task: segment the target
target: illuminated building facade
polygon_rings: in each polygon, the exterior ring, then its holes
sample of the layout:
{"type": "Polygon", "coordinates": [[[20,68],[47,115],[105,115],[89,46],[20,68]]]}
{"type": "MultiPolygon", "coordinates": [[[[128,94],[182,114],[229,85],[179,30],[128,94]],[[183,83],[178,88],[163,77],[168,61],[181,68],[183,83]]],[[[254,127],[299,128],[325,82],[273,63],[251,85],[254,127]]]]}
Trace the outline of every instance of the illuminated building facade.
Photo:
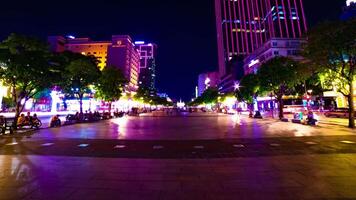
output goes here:
{"type": "Polygon", "coordinates": [[[156,65],[157,49],[157,45],[152,43],[147,44],[143,41],[138,41],[134,43],[136,48],[139,52],[140,58],[140,65],[139,82],[139,86],[147,88],[151,91],[155,91],[156,87],[155,88],[156,74],[156,65]]]}
{"type": "Polygon", "coordinates": [[[351,19],[356,18],[356,0],[348,0],[346,1],[346,5],[343,9],[343,12],[341,16],[342,21],[343,20],[347,20],[351,19]]]}
{"type": "Polygon", "coordinates": [[[198,96],[201,96],[207,88],[211,87],[216,88],[218,87],[219,79],[219,73],[217,72],[207,72],[209,73],[204,73],[199,75],[198,82],[198,96]]]}
{"type": "Polygon", "coordinates": [[[272,38],[258,49],[244,59],[244,67],[243,67],[245,75],[248,74],[256,73],[262,64],[270,60],[275,57],[282,56],[291,58],[295,60],[301,60],[304,58],[300,54],[302,44],[306,42],[306,40],[297,38],[293,39],[285,38],[272,38]]]}
{"type": "Polygon", "coordinates": [[[50,36],[49,38],[48,36],[48,41],[51,47],[51,50],[55,52],[72,51],[70,52],[80,53],[84,55],[92,55],[96,57],[99,62],[99,66],[101,70],[106,66],[107,52],[108,46],[112,44],[109,42],[107,42],[91,41],[90,38],[82,38],[66,37],[66,38],[62,36],[50,36]]]}
{"type": "Polygon", "coordinates": [[[227,63],[235,57],[240,56],[246,56],[252,53],[263,45],[272,38],[300,38],[307,32],[307,27],[302,0],[215,0],[215,7],[217,34],[218,46],[219,72],[220,77],[222,78],[228,74],[226,67],[227,63]]]}
{"type": "Polygon", "coordinates": [[[48,37],[48,41],[50,45],[52,51],[57,52],[69,51],[83,54],[84,55],[91,55],[97,58],[99,62],[98,66],[102,69],[107,66],[114,66],[120,68],[124,73],[127,80],[129,81],[127,90],[132,91],[136,91],[137,89],[139,73],[139,64],[140,60],[138,51],[135,49],[134,44],[130,36],[124,35],[112,35],[112,41],[93,41],[88,38],[75,38],[71,36],[67,37],[59,36],[52,36],[48,37]]]}
{"type": "Polygon", "coordinates": [[[112,45],[110,45],[108,49],[108,53],[107,66],[115,66],[123,69],[126,78],[129,82],[129,88],[131,91],[135,91],[138,89],[139,67],[140,58],[139,57],[139,53],[136,49],[133,41],[130,36],[126,35],[113,35],[112,38],[112,45]]]}

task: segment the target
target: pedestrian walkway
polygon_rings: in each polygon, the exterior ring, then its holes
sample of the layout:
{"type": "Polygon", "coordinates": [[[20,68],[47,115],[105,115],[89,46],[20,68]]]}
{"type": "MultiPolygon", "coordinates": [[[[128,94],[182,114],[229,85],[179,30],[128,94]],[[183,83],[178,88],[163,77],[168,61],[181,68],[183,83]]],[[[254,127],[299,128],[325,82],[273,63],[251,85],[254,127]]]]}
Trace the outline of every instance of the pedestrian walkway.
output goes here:
{"type": "Polygon", "coordinates": [[[122,159],[103,158],[36,156],[0,156],[0,166],[2,170],[0,176],[0,199],[62,199],[71,200],[84,199],[88,200],[127,199],[147,200],[152,199],[172,200],[177,199],[209,199],[214,200],[225,199],[229,200],[244,199],[252,200],[257,199],[293,199],[351,199],[356,198],[356,156],[352,154],[336,154],[330,155],[321,154],[317,155],[306,155],[286,156],[257,157],[226,159],[122,159]]]}

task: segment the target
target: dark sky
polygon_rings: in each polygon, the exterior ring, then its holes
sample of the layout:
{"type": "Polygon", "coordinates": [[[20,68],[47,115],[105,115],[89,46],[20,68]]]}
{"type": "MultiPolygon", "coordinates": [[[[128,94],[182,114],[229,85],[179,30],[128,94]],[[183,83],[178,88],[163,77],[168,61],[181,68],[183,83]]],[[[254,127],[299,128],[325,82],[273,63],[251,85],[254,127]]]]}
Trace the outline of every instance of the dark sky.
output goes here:
{"type": "MultiPolygon", "coordinates": [[[[175,98],[188,100],[193,96],[198,74],[204,72],[217,69],[216,42],[215,31],[214,0],[135,0],[95,1],[83,0],[41,1],[1,0],[0,25],[0,39],[2,40],[12,32],[34,35],[45,39],[47,35],[62,35],[71,34],[77,36],[89,37],[99,40],[110,40],[112,34],[129,34],[136,40],[142,40],[157,43],[159,48],[157,75],[157,85],[159,90],[166,93],[175,98]]],[[[327,19],[337,19],[346,0],[304,0],[308,20],[310,26],[327,19]]]]}

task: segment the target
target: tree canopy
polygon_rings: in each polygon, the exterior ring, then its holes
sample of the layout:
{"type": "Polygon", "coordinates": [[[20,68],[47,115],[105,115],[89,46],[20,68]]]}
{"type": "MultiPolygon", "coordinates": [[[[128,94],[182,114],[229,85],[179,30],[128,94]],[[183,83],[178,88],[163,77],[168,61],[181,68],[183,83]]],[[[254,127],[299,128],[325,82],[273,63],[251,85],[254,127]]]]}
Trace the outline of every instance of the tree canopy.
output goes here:
{"type": "Polygon", "coordinates": [[[12,87],[12,95],[14,102],[16,105],[16,111],[15,118],[17,119],[19,115],[22,111],[27,100],[34,97],[37,93],[53,86],[61,80],[61,72],[60,67],[51,63],[52,56],[48,49],[47,45],[39,40],[34,38],[16,34],[11,34],[7,39],[0,43],[0,75],[5,84],[12,87]]]}
{"type": "Polygon", "coordinates": [[[295,86],[301,82],[303,77],[298,74],[298,63],[290,58],[284,57],[276,57],[264,63],[258,71],[258,74],[260,82],[260,87],[261,91],[267,92],[271,92],[276,98],[279,103],[279,117],[282,118],[284,117],[283,112],[283,103],[282,96],[291,91],[295,86]]]}
{"type": "Polygon", "coordinates": [[[258,95],[260,86],[260,81],[258,76],[254,74],[249,74],[245,76],[244,76],[240,82],[239,85],[240,86],[235,92],[235,94],[237,98],[239,101],[243,101],[249,104],[251,104],[253,103],[253,99],[258,95]]]}
{"type": "Polygon", "coordinates": [[[83,113],[82,106],[82,100],[85,93],[90,93],[91,91],[90,86],[92,86],[97,82],[101,75],[100,69],[98,67],[96,59],[94,57],[88,56],[83,55],[75,53],[66,52],[58,56],[62,57],[59,59],[61,64],[64,68],[63,79],[60,85],[67,94],[71,94],[76,96],[79,98],[80,108],[80,112],[83,113]]]}
{"type": "Polygon", "coordinates": [[[354,108],[353,97],[354,95],[353,86],[355,78],[356,68],[356,19],[347,21],[329,22],[320,25],[311,30],[308,35],[308,42],[304,50],[304,56],[308,59],[308,63],[313,69],[321,75],[321,80],[323,85],[330,88],[334,88],[348,99],[349,107],[349,127],[355,128],[354,117],[354,108]]]}
{"type": "Polygon", "coordinates": [[[98,80],[95,87],[96,91],[96,97],[105,101],[109,101],[109,113],[111,110],[111,102],[119,100],[122,95],[125,85],[127,82],[124,75],[120,69],[116,67],[112,66],[107,66],[109,67],[104,68],[99,79],[98,80]]]}
{"type": "Polygon", "coordinates": [[[218,101],[219,93],[217,88],[210,87],[204,91],[202,95],[197,98],[192,102],[191,101],[190,105],[210,104],[215,103],[218,101]]]}
{"type": "Polygon", "coordinates": [[[119,100],[122,95],[125,85],[127,82],[123,73],[120,69],[113,66],[109,66],[105,68],[104,68],[99,79],[98,80],[96,84],[96,96],[101,99],[105,101],[110,101],[110,102],[119,100]]]}

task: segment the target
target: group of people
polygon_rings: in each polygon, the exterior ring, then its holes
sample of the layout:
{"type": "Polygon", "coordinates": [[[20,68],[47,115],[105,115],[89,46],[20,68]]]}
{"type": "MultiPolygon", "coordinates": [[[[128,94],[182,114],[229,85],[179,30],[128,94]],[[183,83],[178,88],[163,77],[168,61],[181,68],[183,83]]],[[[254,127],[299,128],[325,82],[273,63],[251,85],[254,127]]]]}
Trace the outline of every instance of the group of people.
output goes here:
{"type": "MultiPolygon", "coordinates": [[[[318,120],[316,116],[313,112],[314,111],[309,110],[308,112],[307,110],[307,113],[304,113],[305,115],[306,114],[305,122],[308,125],[316,125],[318,121],[318,120]]],[[[303,112],[298,112],[294,113],[294,120],[303,120],[303,119],[303,112]]]]}
{"type": "Polygon", "coordinates": [[[42,124],[40,119],[38,118],[36,112],[32,117],[30,112],[27,112],[27,113],[26,117],[25,114],[21,114],[18,119],[17,122],[17,126],[20,127],[29,126],[39,128],[42,124]]]}
{"type": "MultiPolygon", "coordinates": [[[[41,121],[38,117],[36,113],[31,116],[31,112],[27,112],[27,115],[23,114],[21,114],[17,120],[17,125],[19,128],[23,128],[25,126],[30,126],[31,128],[36,127],[34,128],[39,128],[42,126],[42,122],[41,121]]],[[[50,127],[56,127],[61,126],[61,121],[58,115],[55,115],[51,117],[50,123],[50,127]]]]}
{"type": "Polygon", "coordinates": [[[57,127],[61,126],[61,121],[59,117],[59,115],[54,115],[53,117],[52,115],[50,122],[50,126],[51,128],[56,127],[57,127]]]}

